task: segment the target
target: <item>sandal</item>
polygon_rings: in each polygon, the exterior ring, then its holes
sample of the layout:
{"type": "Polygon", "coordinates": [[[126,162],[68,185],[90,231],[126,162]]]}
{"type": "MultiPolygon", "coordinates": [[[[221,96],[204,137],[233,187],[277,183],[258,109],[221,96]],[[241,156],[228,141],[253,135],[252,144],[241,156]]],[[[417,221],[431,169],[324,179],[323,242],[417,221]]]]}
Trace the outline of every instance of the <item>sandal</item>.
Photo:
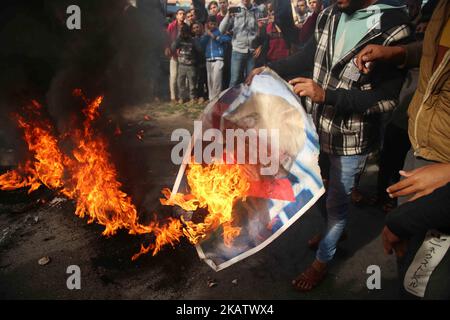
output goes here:
{"type": "Polygon", "coordinates": [[[293,285],[295,289],[301,292],[306,292],[310,291],[316,287],[322,282],[325,277],[327,273],[327,269],[326,268],[321,271],[318,270],[311,265],[295,279],[292,281],[292,285],[293,285]]]}

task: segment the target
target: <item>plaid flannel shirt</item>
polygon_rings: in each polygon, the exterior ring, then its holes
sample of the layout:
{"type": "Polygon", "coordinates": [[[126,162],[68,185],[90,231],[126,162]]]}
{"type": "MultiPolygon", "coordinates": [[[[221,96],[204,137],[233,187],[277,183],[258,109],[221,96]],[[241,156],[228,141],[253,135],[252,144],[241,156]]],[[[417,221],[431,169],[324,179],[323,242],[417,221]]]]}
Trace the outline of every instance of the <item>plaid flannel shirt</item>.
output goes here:
{"type": "Polygon", "coordinates": [[[314,36],[301,51],[285,59],[269,64],[269,66],[285,78],[312,73],[312,79],[325,90],[325,102],[320,104],[312,102],[310,98],[305,98],[305,109],[311,113],[319,135],[320,147],[322,152],[338,155],[354,155],[368,153],[379,144],[381,129],[381,113],[393,110],[397,103],[397,99],[404,79],[404,72],[393,66],[377,62],[373,71],[367,75],[359,73],[354,63],[354,59],[359,51],[369,44],[392,45],[403,42],[411,36],[407,17],[402,9],[391,9],[384,11],[378,22],[371,27],[360,42],[332,66],[336,31],[341,14],[337,7],[333,5],[325,9],[318,17],[314,36]]]}
{"type": "MultiPolygon", "coordinates": [[[[316,45],[313,72],[313,80],[321,86],[327,93],[339,89],[364,91],[373,89],[382,82],[386,83],[393,77],[401,77],[400,82],[399,91],[403,77],[398,69],[393,66],[385,68],[377,75],[360,75],[358,79],[346,76],[355,66],[353,61],[358,52],[368,44],[378,44],[387,46],[395,44],[404,40],[410,36],[410,29],[406,23],[396,20],[387,13],[376,25],[372,26],[360,42],[332,67],[335,35],[341,13],[335,5],[325,9],[318,18],[314,38],[316,45]]],[[[370,152],[374,146],[378,145],[380,132],[380,113],[392,111],[397,103],[397,99],[391,96],[378,98],[374,104],[366,107],[363,113],[353,112],[349,114],[339,113],[333,105],[325,103],[321,104],[314,103],[307,97],[306,102],[306,108],[312,115],[318,131],[321,151],[326,153],[338,155],[351,155],[364,154],[370,152]]]]}

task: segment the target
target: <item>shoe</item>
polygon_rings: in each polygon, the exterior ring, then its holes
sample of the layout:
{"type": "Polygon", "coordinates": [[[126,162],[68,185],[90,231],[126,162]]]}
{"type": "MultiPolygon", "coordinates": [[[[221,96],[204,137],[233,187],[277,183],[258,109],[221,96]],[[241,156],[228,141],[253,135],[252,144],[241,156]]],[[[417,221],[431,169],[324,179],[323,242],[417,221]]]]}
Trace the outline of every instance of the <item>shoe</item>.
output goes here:
{"type": "Polygon", "coordinates": [[[193,106],[197,103],[195,99],[192,99],[188,101],[187,104],[189,106],[193,106]]]}
{"type": "Polygon", "coordinates": [[[198,99],[198,104],[202,104],[205,103],[205,98],[201,97],[198,99]]]}
{"type": "Polygon", "coordinates": [[[184,104],[185,102],[185,100],[183,99],[179,99],[178,102],[178,104],[184,104]]]}

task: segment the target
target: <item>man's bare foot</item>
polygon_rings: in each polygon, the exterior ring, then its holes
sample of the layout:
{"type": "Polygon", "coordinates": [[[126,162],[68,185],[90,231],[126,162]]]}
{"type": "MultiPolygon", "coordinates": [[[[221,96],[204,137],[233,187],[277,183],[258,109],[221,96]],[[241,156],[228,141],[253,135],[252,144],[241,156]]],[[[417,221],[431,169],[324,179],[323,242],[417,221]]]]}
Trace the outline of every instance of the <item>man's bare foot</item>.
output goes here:
{"type": "Polygon", "coordinates": [[[303,292],[311,291],[313,289],[322,282],[325,277],[327,273],[327,264],[319,261],[316,258],[313,263],[302,273],[295,279],[291,282],[296,290],[303,292]]]}

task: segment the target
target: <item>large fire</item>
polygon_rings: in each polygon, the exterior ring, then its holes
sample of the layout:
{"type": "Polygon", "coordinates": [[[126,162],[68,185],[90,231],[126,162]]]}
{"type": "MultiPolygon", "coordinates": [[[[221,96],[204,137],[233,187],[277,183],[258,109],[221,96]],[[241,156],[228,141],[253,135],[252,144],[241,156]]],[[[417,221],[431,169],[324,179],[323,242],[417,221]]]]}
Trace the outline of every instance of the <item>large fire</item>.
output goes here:
{"type": "Polygon", "coordinates": [[[24,136],[31,158],[17,168],[0,176],[0,190],[12,190],[27,187],[30,194],[42,185],[54,190],[75,202],[76,206],[75,214],[81,218],[88,217],[88,223],[96,222],[106,227],[103,233],[106,237],[113,235],[120,229],[126,229],[131,234],[153,234],[153,242],[146,246],[142,245],[140,252],[133,256],[133,260],[151,251],[154,256],[166,245],[175,246],[184,235],[194,245],[222,226],[224,243],[230,247],[234,238],[240,234],[240,228],[233,225],[233,205],[239,200],[245,200],[246,194],[250,186],[247,176],[240,165],[215,164],[204,166],[200,164],[193,164],[188,167],[186,175],[190,193],[186,195],[178,193],[172,194],[168,188],[161,191],[166,198],[160,200],[163,205],[176,205],[187,211],[194,211],[199,208],[206,208],[208,213],[202,221],[196,223],[191,220],[169,218],[163,223],[155,221],[145,225],[139,223],[139,214],[130,196],[122,190],[122,185],[119,181],[117,171],[111,159],[106,138],[96,132],[92,124],[99,116],[103,96],[91,100],[85,97],[80,89],[75,89],[73,95],[82,99],[87,104],[83,110],[84,120],[81,127],[61,136],[72,138],[75,147],[66,155],[58,146],[58,139],[50,122],[43,117],[40,104],[35,101],[25,108],[24,115],[16,115],[18,126],[24,131],[24,136]]]}
{"type": "Polygon", "coordinates": [[[33,160],[28,160],[16,170],[7,172],[6,174],[0,175],[0,190],[13,190],[18,188],[29,187],[29,193],[33,192],[43,184],[49,188],[56,189],[61,188],[64,170],[62,154],[57,145],[57,140],[54,136],[53,129],[49,121],[42,120],[41,106],[37,101],[33,100],[30,105],[27,105],[24,109],[24,113],[29,120],[20,115],[15,115],[18,125],[24,132],[24,138],[26,141],[33,160]]]}
{"type": "Polygon", "coordinates": [[[162,190],[167,199],[161,199],[161,203],[165,205],[177,205],[188,211],[196,210],[198,208],[207,208],[209,214],[205,217],[204,222],[196,224],[191,221],[184,221],[185,225],[184,234],[192,243],[197,243],[209,233],[222,225],[224,242],[228,246],[232,245],[232,241],[240,232],[240,227],[233,227],[233,218],[232,214],[233,206],[237,200],[241,199],[245,200],[246,193],[251,186],[241,165],[235,164],[231,165],[225,164],[214,164],[203,166],[200,164],[192,164],[187,170],[187,181],[191,192],[189,195],[177,194],[172,195],[168,189],[162,190]]]}

